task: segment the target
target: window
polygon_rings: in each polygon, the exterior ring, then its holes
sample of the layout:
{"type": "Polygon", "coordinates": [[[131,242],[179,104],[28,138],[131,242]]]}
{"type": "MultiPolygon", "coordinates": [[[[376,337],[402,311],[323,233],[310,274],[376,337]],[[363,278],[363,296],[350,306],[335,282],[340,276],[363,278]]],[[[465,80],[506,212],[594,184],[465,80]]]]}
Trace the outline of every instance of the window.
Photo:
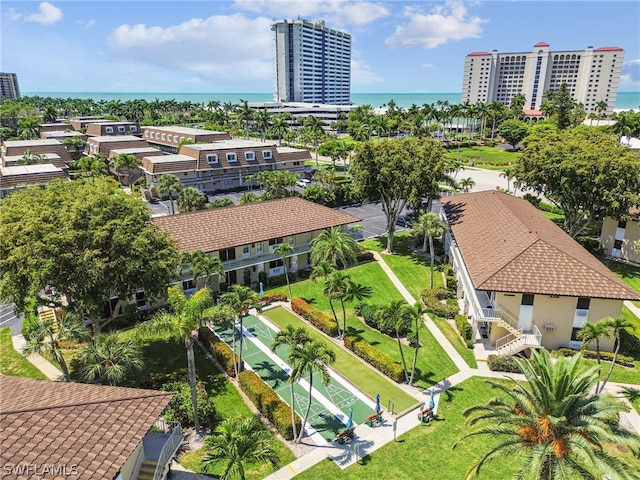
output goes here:
{"type": "Polygon", "coordinates": [[[269,244],[270,246],[274,245],[278,245],[284,242],[282,237],[277,237],[279,238],[271,239],[269,240],[269,244]]]}
{"type": "Polygon", "coordinates": [[[227,153],[226,156],[227,161],[230,162],[235,162],[237,161],[237,157],[236,153],[227,153]]]}
{"type": "Polygon", "coordinates": [[[284,265],[282,260],[280,259],[276,260],[274,260],[269,262],[269,267],[270,269],[280,267],[284,265]]]}
{"type": "Polygon", "coordinates": [[[577,309],[588,310],[590,305],[590,298],[583,297],[579,297],[577,301],[577,309]]]}
{"type": "Polygon", "coordinates": [[[106,133],[113,133],[113,127],[108,126],[105,130],[106,130],[106,133]]]}
{"type": "Polygon", "coordinates": [[[243,254],[247,254],[249,253],[250,249],[249,245],[243,245],[242,248],[242,252],[243,254]]]}
{"type": "Polygon", "coordinates": [[[136,293],[136,303],[138,307],[144,307],[146,306],[146,302],[144,290],[136,293]]]}
{"type": "Polygon", "coordinates": [[[621,250],[622,248],[622,246],[623,240],[616,240],[615,239],[613,248],[616,249],[621,250]]]}
{"type": "Polygon", "coordinates": [[[217,164],[218,162],[218,155],[216,154],[207,154],[206,157],[208,163],[211,164],[217,164]]]}
{"type": "Polygon", "coordinates": [[[574,341],[580,341],[578,338],[578,332],[583,328],[581,327],[575,327],[572,329],[571,340],[574,341]]]}
{"type": "Polygon", "coordinates": [[[145,137],[149,137],[149,132],[147,131],[145,131],[144,134],[145,137]]]}
{"type": "Polygon", "coordinates": [[[534,301],[534,295],[532,294],[523,294],[522,297],[521,305],[533,305],[534,301]]]}
{"type": "Polygon", "coordinates": [[[125,133],[125,129],[126,130],[124,126],[119,126],[118,129],[119,133],[125,133]]]}
{"type": "Polygon", "coordinates": [[[130,126],[130,131],[133,132],[137,132],[137,126],[133,125],[130,126]]]}
{"type": "Polygon", "coordinates": [[[221,261],[235,260],[236,256],[235,255],[235,248],[228,248],[230,249],[225,249],[220,251],[220,257],[221,261]]]}
{"type": "Polygon", "coordinates": [[[166,140],[166,134],[162,133],[164,134],[161,134],[161,138],[162,140],[166,140]]]}
{"type": "Polygon", "coordinates": [[[263,159],[267,160],[268,159],[272,159],[273,157],[272,151],[268,150],[262,152],[263,158],[263,159]]]}
{"type": "Polygon", "coordinates": [[[173,138],[173,141],[177,143],[179,142],[179,138],[176,134],[173,138]]]}
{"type": "Polygon", "coordinates": [[[182,282],[182,287],[183,291],[185,291],[190,290],[195,288],[195,283],[193,279],[189,279],[191,280],[186,280],[182,282]]]}
{"type": "Polygon", "coordinates": [[[617,226],[618,228],[622,228],[622,229],[626,228],[626,226],[627,222],[625,221],[619,221],[617,226]]]}
{"type": "Polygon", "coordinates": [[[245,152],[245,158],[247,161],[251,161],[255,160],[255,152],[249,151],[247,152],[245,152]]]}

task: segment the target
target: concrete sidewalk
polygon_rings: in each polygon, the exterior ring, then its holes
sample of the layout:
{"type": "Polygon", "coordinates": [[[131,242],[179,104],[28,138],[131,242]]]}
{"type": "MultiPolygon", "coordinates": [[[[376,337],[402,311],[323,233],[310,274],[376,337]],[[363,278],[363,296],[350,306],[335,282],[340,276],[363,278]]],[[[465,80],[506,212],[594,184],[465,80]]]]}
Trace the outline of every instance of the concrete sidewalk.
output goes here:
{"type": "MultiPolygon", "coordinates": [[[[39,354],[33,354],[25,358],[37,368],[41,371],[51,380],[56,381],[60,381],[64,380],[62,372],[39,354]]],[[[12,336],[12,342],[15,350],[21,354],[22,354],[26,343],[26,341],[22,335],[12,336]]]]}
{"type": "Polygon", "coordinates": [[[633,302],[629,301],[624,301],[624,306],[628,308],[634,315],[640,319],[640,307],[637,307],[633,302]]]}

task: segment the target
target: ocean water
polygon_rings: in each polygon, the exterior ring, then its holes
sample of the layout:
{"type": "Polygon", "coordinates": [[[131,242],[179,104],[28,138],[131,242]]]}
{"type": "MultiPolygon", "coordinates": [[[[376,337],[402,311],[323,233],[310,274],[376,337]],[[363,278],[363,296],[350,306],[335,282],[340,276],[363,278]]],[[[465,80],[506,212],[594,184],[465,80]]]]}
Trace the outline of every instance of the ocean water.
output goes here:
{"type": "MultiPolygon", "coordinates": [[[[164,100],[174,99],[178,102],[190,101],[194,103],[207,103],[211,101],[229,102],[236,104],[243,100],[250,102],[268,102],[273,101],[272,93],[152,93],[130,92],[117,93],[111,92],[23,92],[23,95],[30,96],[36,95],[45,97],[64,98],[93,99],[97,101],[102,100],[108,101],[113,100],[119,100],[123,101],[139,99],[150,101],[155,99],[164,100]]],[[[398,107],[407,108],[414,104],[420,106],[434,103],[438,101],[446,101],[450,104],[459,104],[461,100],[461,93],[351,93],[351,102],[356,105],[370,105],[375,108],[385,106],[390,100],[394,100],[398,107]]],[[[618,92],[615,109],[627,110],[640,108],[640,92],[618,92]]]]}

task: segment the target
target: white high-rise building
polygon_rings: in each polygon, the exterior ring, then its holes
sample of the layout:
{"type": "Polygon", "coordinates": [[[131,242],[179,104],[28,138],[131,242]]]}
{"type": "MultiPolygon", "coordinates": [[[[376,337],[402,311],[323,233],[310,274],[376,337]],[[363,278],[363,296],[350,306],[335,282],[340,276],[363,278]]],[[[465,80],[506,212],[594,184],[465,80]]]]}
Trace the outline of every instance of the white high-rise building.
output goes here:
{"type": "Polygon", "coordinates": [[[15,73],[0,73],[0,98],[15,99],[20,97],[20,93],[17,76],[15,73]]]}
{"type": "Polygon", "coordinates": [[[606,113],[611,113],[615,105],[620,75],[625,52],[619,47],[606,47],[594,49],[590,45],[586,50],[570,51],[550,51],[548,44],[541,42],[534,45],[533,51],[516,53],[480,52],[469,53],[465,60],[464,76],[462,92],[462,102],[479,103],[490,103],[497,100],[508,106],[515,95],[521,93],[525,95],[526,100],[524,109],[539,110],[545,92],[558,89],[562,83],[566,83],[574,100],[583,104],[587,112],[595,111],[599,102],[604,101],[607,105],[606,113]]]}
{"type": "Polygon", "coordinates": [[[351,38],[349,34],[326,28],[323,21],[291,20],[281,20],[273,24],[274,40],[273,46],[275,63],[274,74],[274,102],[299,102],[342,105],[350,104],[351,38]]]}

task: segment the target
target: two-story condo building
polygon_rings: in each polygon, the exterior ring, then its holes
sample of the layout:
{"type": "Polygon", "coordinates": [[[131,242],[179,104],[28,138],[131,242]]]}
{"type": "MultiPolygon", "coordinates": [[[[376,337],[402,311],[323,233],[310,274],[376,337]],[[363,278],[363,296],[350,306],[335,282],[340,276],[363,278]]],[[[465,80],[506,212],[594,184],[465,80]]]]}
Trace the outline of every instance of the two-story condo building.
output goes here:
{"type": "Polygon", "coordinates": [[[94,155],[98,153],[103,155],[109,158],[111,150],[117,149],[134,148],[145,148],[149,146],[145,140],[139,137],[131,135],[117,135],[113,136],[110,135],[106,136],[102,136],[88,137],[87,140],[85,150],[85,154],[90,155],[94,155]]]}
{"type": "Polygon", "coordinates": [[[605,217],[602,227],[600,238],[600,243],[606,254],[616,258],[640,264],[640,209],[636,207],[630,210],[628,219],[622,220],[617,220],[611,217],[605,217]]]}
{"type": "Polygon", "coordinates": [[[91,123],[86,126],[86,134],[89,136],[102,136],[127,135],[140,136],[140,128],[136,122],[122,121],[102,121],[91,123]]]}
{"type": "Polygon", "coordinates": [[[255,140],[234,139],[202,144],[187,144],[182,146],[179,154],[143,158],[141,167],[146,177],[147,185],[154,186],[162,174],[175,174],[184,186],[194,187],[203,192],[213,192],[247,186],[247,176],[267,170],[284,170],[301,173],[305,171],[305,161],[311,159],[310,153],[306,150],[277,146],[276,142],[262,142],[255,140]]]}
{"type": "Polygon", "coordinates": [[[143,128],[143,138],[151,145],[159,148],[166,153],[175,154],[179,153],[180,145],[184,143],[210,143],[222,140],[231,140],[231,136],[226,132],[221,132],[195,128],[176,126],[148,126],[143,128]]]}
{"type": "MultiPolygon", "coordinates": [[[[619,317],[624,300],[640,300],[639,296],[605,266],[527,201],[513,196],[493,191],[487,191],[448,197],[443,200],[443,216],[451,229],[445,238],[445,247],[456,273],[459,298],[463,299],[464,311],[472,322],[478,339],[494,346],[498,355],[512,354],[541,346],[551,350],[561,347],[581,348],[577,334],[586,322],[595,323],[606,317],[619,317]]],[[[612,339],[603,339],[600,347],[610,350],[614,345],[612,339]]]]}
{"type": "MultiPolygon", "coordinates": [[[[177,242],[179,249],[184,252],[202,251],[221,260],[225,270],[224,282],[228,285],[239,283],[249,284],[255,287],[259,281],[259,273],[264,271],[267,277],[285,274],[281,257],[273,253],[276,246],[288,242],[294,249],[287,259],[289,272],[310,268],[310,242],[324,230],[333,227],[344,227],[361,219],[339,210],[335,210],[295,197],[281,199],[154,218],[154,222],[163,230],[167,231],[177,242]]],[[[188,290],[195,288],[192,278],[184,278],[183,289],[188,290]]],[[[219,289],[221,280],[216,278],[214,288],[219,289]]]]}

